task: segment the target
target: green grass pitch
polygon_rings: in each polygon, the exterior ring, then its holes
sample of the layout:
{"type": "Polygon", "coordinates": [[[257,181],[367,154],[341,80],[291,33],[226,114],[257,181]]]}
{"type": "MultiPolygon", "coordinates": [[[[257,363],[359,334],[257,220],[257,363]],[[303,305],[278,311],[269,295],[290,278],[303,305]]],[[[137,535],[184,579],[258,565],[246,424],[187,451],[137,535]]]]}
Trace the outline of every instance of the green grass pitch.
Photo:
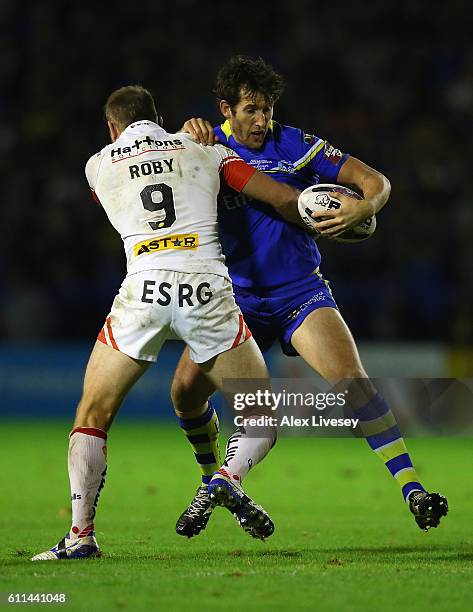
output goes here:
{"type": "Polygon", "coordinates": [[[396,483],[362,439],[281,438],[271,455],[246,478],[246,490],[271,513],[277,528],[273,536],[264,543],[252,539],[241,530],[227,509],[217,508],[205,532],[189,541],[174,533],[175,520],[191,498],[198,483],[197,467],[181,431],[169,424],[116,423],[109,437],[109,466],[106,486],[102,493],[96,523],[98,539],[105,555],[101,560],[31,563],[30,556],[50,547],[62,537],[70,525],[66,460],[68,424],[0,423],[1,444],[0,592],[67,593],[67,610],[226,610],[230,609],[263,610],[381,611],[400,610],[469,610],[473,585],[473,537],[471,524],[473,502],[472,441],[467,439],[411,439],[407,443],[425,485],[448,495],[450,512],[439,528],[423,534],[404,505],[396,483]]]}

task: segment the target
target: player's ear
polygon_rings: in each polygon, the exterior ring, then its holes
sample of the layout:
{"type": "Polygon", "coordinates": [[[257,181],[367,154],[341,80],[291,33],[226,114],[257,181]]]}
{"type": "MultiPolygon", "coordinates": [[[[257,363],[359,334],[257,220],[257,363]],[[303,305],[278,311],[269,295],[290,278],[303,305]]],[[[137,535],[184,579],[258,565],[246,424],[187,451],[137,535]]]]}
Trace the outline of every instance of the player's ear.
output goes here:
{"type": "Polygon", "coordinates": [[[107,123],[109,131],[111,142],[113,143],[116,141],[120,134],[120,130],[118,128],[116,124],[111,121],[107,120],[107,123]]]}
{"type": "Polygon", "coordinates": [[[221,100],[220,103],[220,111],[222,114],[226,119],[230,119],[232,115],[231,107],[229,103],[225,100],[221,100]]]}
{"type": "Polygon", "coordinates": [[[158,124],[160,127],[164,127],[164,120],[162,116],[160,115],[158,115],[158,124]]]}

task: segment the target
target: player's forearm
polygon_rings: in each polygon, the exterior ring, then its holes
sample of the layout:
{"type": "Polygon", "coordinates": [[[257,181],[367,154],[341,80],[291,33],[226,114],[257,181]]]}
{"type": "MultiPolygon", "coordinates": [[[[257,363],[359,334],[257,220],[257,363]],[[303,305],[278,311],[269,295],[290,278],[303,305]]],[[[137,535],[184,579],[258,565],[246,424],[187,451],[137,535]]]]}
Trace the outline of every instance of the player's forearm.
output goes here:
{"type": "Polygon", "coordinates": [[[362,181],[360,187],[363,194],[364,200],[369,202],[372,207],[372,214],[374,215],[378,213],[388,200],[390,194],[391,188],[390,182],[385,176],[377,172],[376,173],[367,175],[362,181]]]}
{"type": "Polygon", "coordinates": [[[390,195],[391,187],[388,179],[381,173],[354,157],[350,157],[343,165],[340,170],[338,177],[337,182],[341,184],[357,188],[363,195],[363,201],[361,205],[365,204],[367,208],[367,216],[371,216],[379,212],[386,203],[390,195]]]}
{"type": "Polygon", "coordinates": [[[297,206],[299,191],[286,184],[277,182],[260,172],[256,172],[246,184],[242,192],[254,199],[270,204],[284,219],[304,229],[307,229],[299,214],[297,206]]]}

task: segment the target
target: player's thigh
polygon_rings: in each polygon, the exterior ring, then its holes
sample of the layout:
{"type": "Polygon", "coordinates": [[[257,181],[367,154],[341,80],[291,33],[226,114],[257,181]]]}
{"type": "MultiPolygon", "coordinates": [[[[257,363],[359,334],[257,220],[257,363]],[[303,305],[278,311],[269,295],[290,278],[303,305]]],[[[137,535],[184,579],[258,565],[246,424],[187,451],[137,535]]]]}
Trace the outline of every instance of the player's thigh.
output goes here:
{"type": "Polygon", "coordinates": [[[227,379],[242,380],[246,385],[249,380],[256,381],[257,386],[259,381],[263,381],[266,387],[269,378],[269,374],[261,352],[252,336],[248,340],[232,349],[223,352],[207,362],[199,364],[202,371],[206,376],[219,389],[223,389],[223,380],[227,379]]]}
{"type": "Polygon", "coordinates": [[[186,347],[180,359],[175,372],[171,388],[171,395],[174,408],[179,412],[192,412],[202,406],[215,391],[216,387],[211,380],[204,373],[198,365],[191,360],[188,347],[186,347]]]}
{"type": "Polygon", "coordinates": [[[338,310],[334,308],[319,308],[310,313],[292,335],[291,340],[293,346],[304,360],[325,379],[329,381],[335,381],[345,378],[366,378],[366,373],[362,365],[356,345],[349,329],[338,310]]]}
{"type": "Polygon", "coordinates": [[[237,395],[246,403],[245,399],[250,395],[258,401],[251,400],[239,415],[246,416],[263,414],[271,415],[273,407],[269,374],[261,352],[254,338],[250,337],[243,343],[231,349],[219,354],[208,362],[200,364],[202,370],[218,389],[223,391],[225,397],[230,407],[236,407],[235,399],[237,395]]]}
{"type": "Polygon", "coordinates": [[[85,375],[83,393],[77,411],[75,426],[94,426],[107,429],[110,425],[125,396],[150,365],[149,362],[138,360],[108,346],[101,341],[97,341],[90,356],[85,375]]]}

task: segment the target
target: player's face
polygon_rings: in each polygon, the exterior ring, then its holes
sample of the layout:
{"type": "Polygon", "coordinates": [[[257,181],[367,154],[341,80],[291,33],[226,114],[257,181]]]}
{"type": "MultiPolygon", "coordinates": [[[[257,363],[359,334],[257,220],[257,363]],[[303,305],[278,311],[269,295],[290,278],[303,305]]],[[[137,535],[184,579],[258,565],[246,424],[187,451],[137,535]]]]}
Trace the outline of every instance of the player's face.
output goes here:
{"type": "Polygon", "coordinates": [[[222,107],[223,113],[229,121],[232,131],[234,137],[237,142],[251,149],[258,149],[262,147],[273,115],[273,106],[263,95],[259,93],[254,96],[243,90],[241,93],[239,102],[232,109],[228,104],[226,113],[222,107]]]}

